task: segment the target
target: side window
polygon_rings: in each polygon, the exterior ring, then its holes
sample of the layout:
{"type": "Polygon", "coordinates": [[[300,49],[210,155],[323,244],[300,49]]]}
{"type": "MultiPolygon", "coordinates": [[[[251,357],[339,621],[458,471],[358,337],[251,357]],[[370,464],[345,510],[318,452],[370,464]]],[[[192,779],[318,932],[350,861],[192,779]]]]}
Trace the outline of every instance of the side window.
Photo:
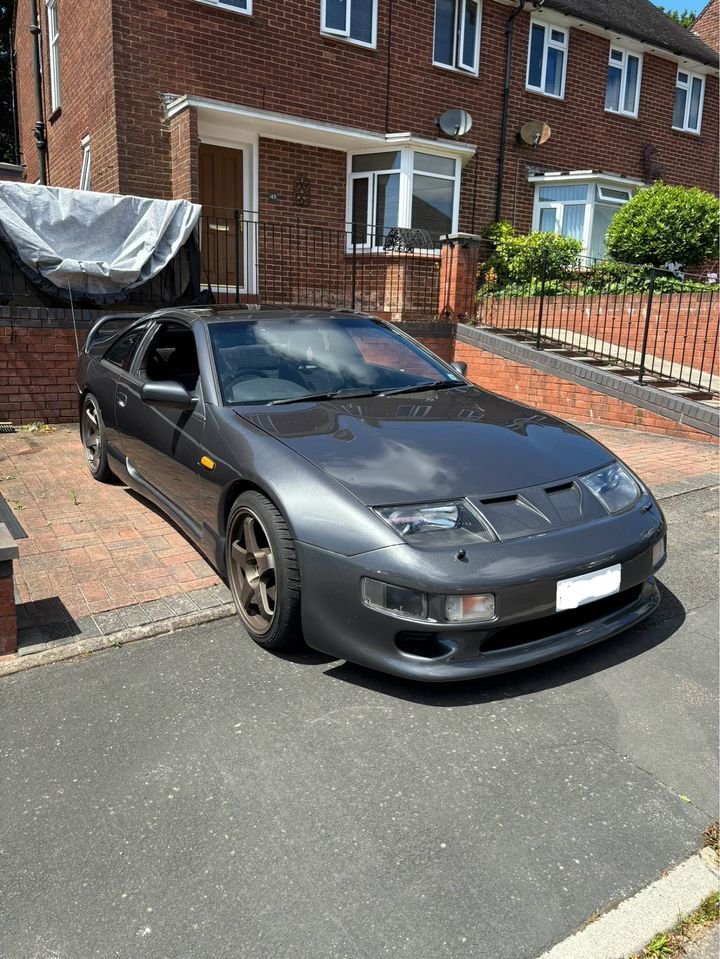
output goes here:
{"type": "Polygon", "coordinates": [[[181,383],[189,392],[193,392],[198,388],[199,368],[197,352],[194,337],[191,329],[181,324],[171,322],[162,324],[151,339],[142,359],[138,373],[141,379],[154,382],[171,381],[181,383]]]}
{"type": "Polygon", "coordinates": [[[104,357],[106,361],[127,371],[130,367],[136,349],[141,339],[148,327],[148,323],[142,323],[121,336],[105,354],[104,357]]]}

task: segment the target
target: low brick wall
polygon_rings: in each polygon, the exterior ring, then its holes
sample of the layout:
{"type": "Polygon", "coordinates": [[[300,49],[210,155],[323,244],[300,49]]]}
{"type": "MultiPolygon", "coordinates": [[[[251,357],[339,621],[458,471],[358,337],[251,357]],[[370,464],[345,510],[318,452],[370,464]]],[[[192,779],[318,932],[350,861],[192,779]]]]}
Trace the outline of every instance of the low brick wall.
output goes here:
{"type": "MultiPolygon", "coordinates": [[[[710,291],[701,293],[655,294],[651,308],[647,347],[649,356],[701,370],[707,373],[717,372],[718,358],[720,295],[710,291]]],[[[545,297],[541,329],[549,335],[561,339],[558,330],[581,338],[573,340],[582,350],[590,339],[617,346],[617,357],[623,357],[626,351],[641,352],[646,315],[646,296],[638,293],[624,296],[545,297]]],[[[540,298],[488,298],[481,299],[478,315],[478,323],[500,329],[537,330],[540,310],[540,298]]]]}
{"type": "Polygon", "coordinates": [[[705,442],[716,442],[715,438],[710,434],[670,418],[670,412],[665,416],[564,377],[540,370],[469,342],[460,327],[454,358],[468,363],[468,378],[484,388],[566,419],[600,425],[639,429],[652,433],[705,442]]]}
{"type": "Polygon", "coordinates": [[[18,556],[18,549],[5,525],[0,522],[0,656],[11,654],[17,650],[17,622],[14,592],[13,562],[18,556]]]}
{"type": "MultiPolygon", "coordinates": [[[[0,421],[9,421],[17,425],[38,422],[60,423],[78,421],[78,399],[75,377],[77,350],[75,330],[69,311],[61,310],[0,308],[0,421]]],[[[448,362],[453,360],[455,325],[437,322],[433,323],[406,323],[401,326],[448,362]]],[[[78,344],[82,346],[88,331],[97,318],[107,312],[79,311],[76,315],[78,344]]]]}

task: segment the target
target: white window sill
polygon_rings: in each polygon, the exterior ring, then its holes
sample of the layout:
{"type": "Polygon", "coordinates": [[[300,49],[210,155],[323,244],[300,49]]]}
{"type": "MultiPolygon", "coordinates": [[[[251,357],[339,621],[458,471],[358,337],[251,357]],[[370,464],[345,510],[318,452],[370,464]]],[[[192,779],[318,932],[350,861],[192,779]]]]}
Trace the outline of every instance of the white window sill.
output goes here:
{"type": "Polygon", "coordinates": [[[542,89],[533,87],[526,84],[526,91],[533,93],[549,98],[555,99],[561,101],[565,99],[564,94],[564,90],[562,94],[555,94],[547,92],[542,89]]]}
{"type": "Polygon", "coordinates": [[[440,69],[464,76],[477,78],[479,74],[479,70],[472,70],[463,67],[453,66],[432,60],[432,65],[440,69]]]}
{"type": "Polygon", "coordinates": [[[671,129],[675,132],[679,132],[693,136],[700,137],[701,135],[701,129],[697,130],[694,130],[686,128],[678,128],[673,125],[671,129]]]}
{"type": "Polygon", "coordinates": [[[195,0],[193,1],[220,10],[246,16],[252,16],[252,3],[250,3],[249,9],[242,9],[235,6],[225,4],[221,2],[217,3],[212,0],[195,0]]]}
{"type": "MultiPolygon", "coordinates": [[[[364,41],[360,41],[344,35],[321,29],[320,33],[323,37],[369,50],[377,50],[377,43],[368,43],[364,41]]],[[[207,0],[201,0],[201,2],[207,2],[207,0]]]]}
{"type": "Polygon", "coordinates": [[[609,108],[605,108],[604,112],[611,115],[616,116],[622,117],[630,119],[638,119],[639,113],[638,111],[631,113],[625,111],[619,110],[614,110],[609,108]]]}

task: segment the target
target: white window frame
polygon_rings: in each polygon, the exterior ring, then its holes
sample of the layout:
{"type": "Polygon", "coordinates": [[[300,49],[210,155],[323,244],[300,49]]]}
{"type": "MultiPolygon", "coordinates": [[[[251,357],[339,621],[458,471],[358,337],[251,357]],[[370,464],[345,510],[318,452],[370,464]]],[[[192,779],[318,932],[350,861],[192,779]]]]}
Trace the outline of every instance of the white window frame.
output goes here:
{"type": "Polygon", "coordinates": [[[372,36],[370,42],[353,38],[350,34],[351,14],[351,9],[353,0],[346,0],[346,7],[345,26],[343,30],[326,27],[326,0],[321,0],[321,22],[320,31],[322,35],[344,40],[349,43],[371,49],[376,48],[377,30],[378,0],[371,0],[372,4],[372,36]]]}
{"type": "MultiPolygon", "coordinates": [[[[632,118],[638,118],[643,64],[643,56],[640,52],[618,45],[610,44],[608,58],[608,67],[613,67],[620,70],[621,74],[618,110],[605,106],[605,112],[632,118]],[[627,111],[624,107],[627,83],[628,69],[628,57],[632,57],[638,60],[638,68],[634,107],[632,111],[627,111]],[[613,52],[622,54],[622,61],[618,62],[612,59],[613,52]]],[[[606,82],[606,96],[607,94],[607,80],[606,82]]]]}
{"type": "MultiPolygon", "coordinates": [[[[348,252],[355,250],[365,253],[383,253],[396,251],[385,251],[383,245],[379,245],[374,242],[376,225],[374,216],[376,195],[375,178],[384,173],[399,174],[398,229],[411,229],[414,167],[414,154],[419,153],[439,156],[454,161],[454,176],[418,171],[417,176],[429,176],[454,182],[453,205],[450,233],[457,232],[458,224],[462,165],[460,159],[443,153],[435,153],[430,149],[415,147],[396,147],[392,149],[372,149],[349,152],[347,156],[347,186],[346,203],[348,231],[348,252]],[[369,180],[366,220],[367,227],[366,242],[353,244],[354,227],[352,203],[354,181],[364,178],[369,180]],[[382,170],[353,172],[352,165],[353,157],[370,154],[393,154],[400,151],[400,167],[395,169],[387,168],[382,170]]],[[[415,250],[414,253],[438,254],[437,250],[415,250]]]]}
{"type": "Polygon", "coordinates": [[[92,159],[91,150],[91,139],[89,135],[81,138],[82,157],[82,161],[79,185],[79,190],[86,191],[91,190],[91,163],[92,159]]]}
{"type": "Polygon", "coordinates": [[[554,99],[564,100],[565,95],[566,77],[569,54],[569,29],[539,17],[531,16],[528,38],[526,73],[526,89],[554,99]],[[560,93],[558,94],[546,91],[544,87],[549,48],[563,51],[563,63],[560,93]],[[531,46],[534,26],[542,27],[544,31],[543,50],[541,69],[541,86],[535,86],[530,83],[531,46]],[[564,34],[564,40],[560,42],[552,39],[552,30],[564,34]]]}
{"type": "Polygon", "coordinates": [[[252,10],[253,0],[245,0],[246,4],[246,9],[241,8],[223,0],[197,0],[195,1],[201,3],[225,10],[248,16],[252,15],[252,10]]]}
{"type": "Polygon", "coordinates": [[[634,196],[642,186],[639,182],[630,182],[618,177],[592,175],[587,172],[583,174],[541,178],[537,177],[532,180],[534,188],[532,230],[537,231],[540,227],[541,209],[555,209],[556,219],[562,222],[562,215],[565,205],[585,206],[582,241],[583,247],[583,256],[589,257],[592,239],[596,204],[606,205],[613,204],[619,209],[634,196]],[[585,199],[565,201],[552,200],[540,201],[540,188],[553,186],[584,186],[586,190],[585,199]],[[606,190],[627,191],[629,199],[625,201],[605,193],[606,190]]]}
{"type": "Polygon", "coordinates": [[[437,0],[435,0],[435,7],[433,41],[433,65],[445,69],[457,71],[477,76],[479,72],[480,52],[483,8],[482,0],[454,0],[455,9],[453,31],[453,63],[449,64],[435,59],[435,38],[437,22],[437,0]],[[468,4],[474,4],[477,8],[477,33],[474,54],[473,65],[466,64],[461,61],[462,53],[464,46],[464,36],[465,14],[468,4]]]}
{"type": "Polygon", "coordinates": [[[673,121],[672,129],[677,131],[699,135],[701,135],[703,114],[705,89],[705,76],[702,74],[683,67],[679,65],[677,73],[673,103],[673,116],[674,114],[674,107],[678,89],[684,89],[686,92],[686,98],[683,123],[682,127],[675,126],[673,121]],[[696,129],[688,125],[691,102],[692,81],[696,79],[701,82],[701,90],[698,114],[698,121],[696,129]],[[686,74],[688,78],[686,82],[680,80],[680,73],[686,74]]]}
{"type": "Polygon", "coordinates": [[[61,108],[60,59],[59,42],[60,38],[57,7],[57,0],[46,0],[47,29],[48,33],[48,54],[51,108],[51,115],[61,108]]]}

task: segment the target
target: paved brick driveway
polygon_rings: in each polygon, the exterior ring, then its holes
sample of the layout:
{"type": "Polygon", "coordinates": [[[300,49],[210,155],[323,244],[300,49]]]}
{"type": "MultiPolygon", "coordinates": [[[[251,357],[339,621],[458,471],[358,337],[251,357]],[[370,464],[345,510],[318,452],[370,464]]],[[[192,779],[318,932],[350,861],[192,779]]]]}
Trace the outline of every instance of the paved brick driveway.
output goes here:
{"type": "MultiPolygon", "coordinates": [[[[76,427],[58,427],[54,431],[0,435],[0,491],[29,536],[19,541],[20,558],[15,567],[21,653],[84,636],[105,633],[223,604],[231,598],[217,575],[173,525],[122,486],[98,484],[87,473],[76,427]]],[[[718,453],[716,446],[617,429],[590,427],[589,431],[629,463],[660,497],[717,483],[718,453]]]]}

